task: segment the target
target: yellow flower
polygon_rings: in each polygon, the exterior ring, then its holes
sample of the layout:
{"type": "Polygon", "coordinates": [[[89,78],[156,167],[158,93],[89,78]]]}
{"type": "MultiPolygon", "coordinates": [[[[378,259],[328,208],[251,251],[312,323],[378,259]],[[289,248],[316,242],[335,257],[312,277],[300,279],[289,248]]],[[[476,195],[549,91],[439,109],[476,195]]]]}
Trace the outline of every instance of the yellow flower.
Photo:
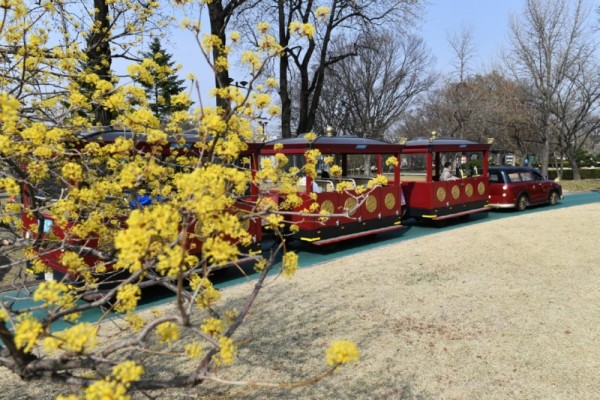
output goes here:
{"type": "Polygon", "coordinates": [[[125,384],[139,380],[143,374],[144,370],[142,366],[138,365],[133,361],[126,361],[122,363],[115,366],[112,371],[112,374],[115,379],[125,384]]]}
{"type": "Polygon", "coordinates": [[[202,323],[201,327],[201,331],[206,334],[211,336],[215,336],[218,334],[222,333],[223,331],[222,321],[218,319],[212,318],[206,318],[202,323]]]}
{"type": "Polygon", "coordinates": [[[61,172],[63,177],[69,181],[76,183],[81,181],[83,176],[83,171],[80,165],[73,162],[68,162],[63,165],[61,172]]]}
{"type": "Polygon", "coordinates": [[[286,277],[291,277],[295,272],[298,268],[298,256],[294,251],[289,251],[284,254],[282,262],[282,274],[286,277]]]}
{"type": "Polygon", "coordinates": [[[267,33],[270,27],[270,24],[267,22],[260,22],[257,26],[257,31],[263,34],[267,33]]]}
{"type": "Polygon", "coordinates": [[[40,336],[43,332],[43,325],[31,315],[24,315],[15,326],[15,344],[18,349],[24,348],[24,352],[29,353],[37,342],[40,336]]]}
{"type": "Polygon", "coordinates": [[[369,181],[367,185],[369,189],[370,189],[377,186],[384,186],[388,184],[388,178],[383,175],[377,175],[377,176],[369,181]]]}
{"type": "Polygon", "coordinates": [[[300,33],[312,40],[316,32],[315,26],[309,23],[303,23],[300,29],[300,33]]]}
{"type": "Polygon", "coordinates": [[[131,396],[127,395],[127,388],[124,384],[106,379],[94,382],[84,390],[86,400],[130,400],[131,396]]]}
{"type": "Polygon", "coordinates": [[[292,21],[289,25],[289,30],[292,34],[296,33],[300,30],[301,26],[301,22],[297,21],[292,21]]]}
{"type": "Polygon", "coordinates": [[[359,353],[357,348],[355,344],[348,340],[340,340],[332,343],[330,347],[326,351],[326,359],[328,364],[332,366],[336,366],[347,363],[357,361],[359,358],[359,353]]]}
{"type": "Polygon", "coordinates": [[[165,322],[158,325],[156,329],[156,332],[160,339],[161,343],[168,343],[173,342],[178,340],[180,335],[179,328],[175,323],[171,322],[165,322]]]}
{"type": "Polygon", "coordinates": [[[315,12],[315,17],[322,20],[326,18],[330,13],[330,8],[325,6],[319,6],[315,12]]]}
{"type": "Polygon", "coordinates": [[[61,348],[69,351],[80,352],[84,352],[85,349],[90,350],[96,347],[98,343],[97,336],[98,328],[90,323],[81,323],[56,334],[55,336],[63,341],[61,348]]]}
{"type": "Polygon", "coordinates": [[[129,323],[131,328],[133,332],[139,332],[146,322],[143,317],[142,317],[137,314],[133,314],[131,313],[126,315],[125,320],[129,323]]]}
{"type": "Polygon", "coordinates": [[[219,340],[219,357],[215,360],[217,364],[231,365],[236,355],[237,351],[232,339],[227,337],[221,337],[219,340]]]}
{"type": "Polygon", "coordinates": [[[387,158],[385,163],[387,167],[388,166],[398,166],[399,163],[397,158],[395,156],[391,156],[387,158]]]}
{"type": "Polygon", "coordinates": [[[230,35],[230,39],[232,42],[233,43],[238,43],[240,39],[241,36],[239,32],[235,31],[232,31],[230,35]]]}
{"type": "Polygon", "coordinates": [[[117,301],[115,307],[115,311],[120,312],[126,312],[133,311],[137,306],[138,302],[141,297],[141,290],[138,285],[126,284],[118,290],[116,297],[117,301]]]}
{"type": "Polygon", "coordinates": [[[188,358],[193,359],[199,359],[203,354],[203,349],[201,344],[196,342],[191,342],[193,343],[188,343],[184,346],[185,352],[188,358]]]}
{"type": "Polygon", "coordinates": [[[342,169],[341,167],[337,165],[334,165],[330,167],[329,172],[332,175],[330,176],[338,177],[342,175],[342,169]]]}
{"type": "Polygon", "coordinates": [[[312,142],[315,140],[316,140],[317,136],[314,132],[309,132],[304,135],[304,137],[307,141],[312,142]]]}
{"type": "Polygon", "coordinates": [[[9,318],[9,316],[7,312],[4,308],[0,308],[0,321],[7,321],[9,318]]]}

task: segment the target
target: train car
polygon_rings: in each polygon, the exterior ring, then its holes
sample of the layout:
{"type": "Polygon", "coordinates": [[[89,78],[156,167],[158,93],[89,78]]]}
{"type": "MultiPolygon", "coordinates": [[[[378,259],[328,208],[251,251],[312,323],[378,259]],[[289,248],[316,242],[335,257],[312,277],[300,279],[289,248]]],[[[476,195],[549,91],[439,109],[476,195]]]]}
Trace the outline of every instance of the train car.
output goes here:
{"type": "MultiPolygon", "coordinates": [[[[67,188],[51,183],[43,185],[34,193],[30,193],[30,188],[24,185],[22,189],[21,201],[24,209],[22,217],[26,237],[33,239],[43,239],[44,243],[37,251],[39,260],[53,271],[45,276],[46,280],[59,279],[70,272],[60,261],[64,250],[77,251],[91,269],[102,267],[99,276],[105,278],[112,274],[111,266],[114,261],[114,254],[108,254],[101,250],[101,238],[93,235],[81,239],[71,233],[76,221],[70,222],[65,226],[61,227],[54,223],[54,218],[45,208],[44,203],[65,195],[67,188]]],[[[158,146],[147,142],[145,135],[133,134],[131,131],[107,127],[83,133],[79,136],[81,148],[90,142],[97,142],[102,146],[114,143],[120,138],[134,140],[133,151],[146,155],[153,148],[153,154],[167,163],[182,155],[199,155],[199,150],[194,146],[199,140],[199,136],[193,131],[170,137],[165,144],[158,146]]],[[[249,255],[247,260],[255,260],[259,258],[256,254],[260,253],[260,245],[262,238],[262,227],[259,219],[242,217],[250,214],[253,207],[252,199],[256,198],[259,190],[252,184],[248,189],[247,195],[232,207],[230,212],[239,215],[245,228],[253,237],[253,244],[249,247],[240,250],[249,255]]],[[[124,192],[122,199],[112,199],[123,211],[119,222],[124,226],[129,210],[150,205],[161,200],[146,194],[133,196],[124,192]]],[[[190,254],[199,254],[202,250],[202,244],[197,235],[198,226],[192,221],[188,227],[189,236],[186,242],[190,254]]],[[[255,174],[259,143],[248,143],[248,148],[240,155],[250,160],[249,169],[255,174]]]]}
{"type": "MultiPolygon", "coordinates": [[[[265,143],[260,150],[261,157],[274,157],[279,153],[283,154],[290,160],[285,169],[297,168],[301,170],[307,163],[305,153],[309,150],[317,150],[320,154],[314,177],[310,176],[300,176],[297,195],[302,198],[302,205],[294,208],[288,217],[288,222],[297,228],[290,232],[290,237],[319,246],[354,238],[401,229],[402,205],[402,193],[399,162],[403,146],[379,140],[350,136],[334,136],[330,133],[310,141],[305,134],[294,138],[276,140],[265,143]],[[386,183],[370,191],[362,192],[370,180],[378,176],[384,176],[388,179],[386,183]],[[313,203],[319,203],[319,208],[310,215],[306,211],[313,203]],[[322,216],[314,215],[321,212],[322,216]],[[396,160],[395,164],[389,160],[396,160]]],[[[275,185],[269,189],[276,199],[280,188],[275,185]]]]}
{"type": "Polygon", "coordinates": [[[463,139],[451,138],[438,138],[433,135],[429,138],[417,138],[406,142],[403,150],[401,179],[403,191],[407,202],[407,216],[418,219],[441,220],[465,216],[475,213],[488,211],[489,182],[488,177],[488,154],[491,143],[479,143],[463,139]],[[453,176],[445,181],[443,174],[445,164],[451,172],[453,176]]]}

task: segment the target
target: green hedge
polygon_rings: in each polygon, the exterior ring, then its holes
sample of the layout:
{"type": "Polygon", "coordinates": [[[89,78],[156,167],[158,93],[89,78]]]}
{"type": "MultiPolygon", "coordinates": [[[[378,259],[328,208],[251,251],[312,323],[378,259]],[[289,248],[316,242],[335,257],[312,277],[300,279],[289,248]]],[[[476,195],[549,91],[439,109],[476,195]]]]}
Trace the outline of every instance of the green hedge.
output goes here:
{"type": "MultiPolygon", "coordinates": [[[[600,168],[593,169],[580,169],[580,175],[582,179],[600,179],[600,168]]],[[[564,169],[562,177],[563,180],[572,180],[573,178],[572,169],[564,169]]],[[[548,179],[555,179],[557,176],[557,171],[553,169],[548,169],[548,179]]]]}

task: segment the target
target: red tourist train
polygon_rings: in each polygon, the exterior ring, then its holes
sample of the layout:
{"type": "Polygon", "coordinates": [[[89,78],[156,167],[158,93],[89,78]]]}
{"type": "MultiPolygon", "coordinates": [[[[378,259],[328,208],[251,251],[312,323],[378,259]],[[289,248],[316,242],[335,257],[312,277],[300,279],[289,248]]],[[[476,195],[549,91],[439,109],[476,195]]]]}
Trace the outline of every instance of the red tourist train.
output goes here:
{"type": "MultiPolygon", "coordinates": [[[[49,200],[57,200],[67,189],[52,182],[41,186],[40,190],[32,194],[30,186],[22,185],[21,200],[23,207],[22,219],[26,237],[33,239],[45,239],[44,246],[37,250],[39,260],[54,272],[46,274],[46,279],[59,279],[70,272],[60,261],[65,250],[77,251],[83,258],[88,267],[93,268],[102,266],[102,276],[110,275],[112,271],[111,265],[114,261],[114,254],[109,254],[100,250],[100,238],[93,235],[81,239],[71,232],[76,221],[69,222],[66,226],[59,227],[52,215],[44,208],[44,203],[49,200]]],[[[80,134],[79,138],[81,147],[90,142],[96,142],[103,146],[114,143],[119,139],[134,140],[134,145],[131,151],[144,155],[152,149],[154,155],[166,162],[180,155],[198,155],[198,148],[194,145],[200,140],[197,133],[190,131],[168,138],[166,145],[159,145],[147,143],[145,135],[135,134],[130,131],[108,127],[104,127],[80,134]]],[[[242,249],[247,256],[248,261],[257,260],[262,238],[262,229],[260,220],[247,218],[242,221],[243,226],[253,237],[253,244],[242,249]]],[[[148,195],[135,195],[125,192],[121,201],[117,201],[121,207],[132,209],[147,206],[159,200],[148,195]]],[[[189,235],[186,240],[189,254],[199,254],[202,250],[202,244],[198,237],[198,225],[192,221],[188,226],[189,235]]],[[[239,156],[250,159],[249,169],[254,173],[257,169],[258,151],[259,143],[247,143],[248,148],[239,156]]],[[[252,207],[252,202],[238,202],[230,211],[236,214],[246,214],[252,207]]],[[[247,198],[256,197],[258,190],[254,185],[250,185],[247,198]]],[[[124,212],[119,222],[123,227],[128,213],[124,212]]]]}
{"type": "MultiPolygon", "coordinates": [[[[275,158],[279,154],[285,155],[289,162],[284,168],[304,171],[307,164],[306,151],[312,149],[317,156],[312,173],[298,176],[296,195],[301,199],[301,204],[286,212],[287,240],[294,239],[319,246],[349,239],[401,229],[403,221],[408,218],[439,220],[460,217],[488,210],[488,154],[490,145],[461,139],[432,137],[396,143],[347,135],[341,136],[328,135],[311,138],[302,135],[294,138],[276,140],[265,143],[250,143],[242,156],[250,158],[253,175],[259,169],[261,158],[275,158]],[[444,166],[455,176],[444,181],[444,166]],[[374,178],[377,185],[367,187],[374,178]],[[316,203],[318,208],[311,208],[316,203]]],[[[98,238],[79,239],[66,236],[66,232],[53,225],[52,216],[42,212],[37,215],[23,213],[24,225],[29,232],[42,232],[42,236],[52,233],[58,241],[68,241],[86,248],[85,259],[89,266],[96,265],[100,257],[94,250],[98,245],[98,238]]],[[[250,215],[260,192],[277,202],[286,201],[277,183],[267,184],[262,187],[250,186],[247,195],[232,208],[233,213],[250,215]]],[[[134,138],[131,132],[107,129],[81,135],[81,140],[111,143],[120,138],[134,138]]],[[[198,136],[191,132],[170,141],[163,149],[163,155],[192,150],[198,136]]],[[[59,261],[64,246],[39,253],[42,262],[60,274],[68,273],[59,261]]],[[[245,227],[254,237],[254,249],[244,249],[247,254],[259,248],[264,235],[262,220],[255,218],[244,218],[245,227]]],[[[192,239],[191,254],[200,253],[203,245],[196,239],[192,239]]],[[[135,145],[136,150],[143,153],[149,149],[142,138],[135,145]]],[[[27,209],[32,203],[31,196],[24,190],[22,200],[27,209]]],[[[189,231],[193,237],[193,224],[189,231]]]]}

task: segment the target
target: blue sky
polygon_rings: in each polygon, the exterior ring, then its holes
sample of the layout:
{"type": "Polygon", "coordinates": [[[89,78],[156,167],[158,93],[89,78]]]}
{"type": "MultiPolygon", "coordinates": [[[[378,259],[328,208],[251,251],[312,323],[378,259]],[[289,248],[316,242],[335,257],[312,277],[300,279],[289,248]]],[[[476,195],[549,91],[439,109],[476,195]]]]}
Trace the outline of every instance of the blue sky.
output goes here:
{"type": "MultiPolygon", "coordinates": [[[[416,34],[423,37],[431,51],[437,60],[435,69],[444,74],[453,71],[454,54],[450,49],[446,38],[448,34],[459,34],[463,27],[472,32],[473,44],[475,51],[470,67],[473,72],[479,72],[490,67],[491,63],[499,57],[502,46],[506,46],[508,42],[508,21],[511,14],[520,14],[524,6],[524,0],[427,0],[424,19],[416,30],[416,34]]],[[[189,32],[183,32],[176,28],[170,41],[172,45],[167,45],[175,60],[185,66],[180,76],[186,76],[189,72],[194,72],[202,85],[202,92],[206,93],[213,85],[212,77],[208,78],[208,72],[201,55],[189,32]]],[[[208,20],[203,24],[208,27],[208,20]]]]}
{"type": "MultiPolygon", "coordinates": [[[[427,4],[423,20],[414,33],[423,38],[436,59],[434,69],[444,75],[454,72],[455,55],[450,48],[447,41],[448,34],[459,34],[463,27],[471,31],[473,40],[474,55],[471,61],[469,73],[485,72],[491,66],[492,62],[500,57],[501,48],[508,45],[508,23],[510,14],[521,14],[525,0],[425,0],[427,4]]],[[[185,77],[190,73],[195,73],[201,88],[203,106],[214,106],[214,101],[207,92],[214,87],[214,80],[190,32],[176,28],[170,38],[163,44],[173,56],[174,61],[183,65],[180,76],[185,77]]],[[[195,88],[192,95],[196,107],[200,106],[195,88]]],[[[267,127],[267,132],[275,128],[274,122],[267,127]]],[[[209,22],[206,17],[203,26],[207,29],[209,22]]],[[[233,72],[235,79],[243,80],[244,77],[239,77],[233,72]]]]}
{"type": "Polygon", "coordinates": [[[471,67],[475,71],[480,71],[490,66],[493,61],[498,59],[501,48],[508,46],[509,26],[509,16],[513,14],[520,15],[524,6],[524,0],[429,0],[424,21],[417,33],[424,38],[428,46],[437,60],[437,68],[441,73],[453,71],[452,63],[455,59],[446,39],[448,34],[455,35],[460,33],[463,27],[471,31],[473,40],[474,56],[471,67]]]}

